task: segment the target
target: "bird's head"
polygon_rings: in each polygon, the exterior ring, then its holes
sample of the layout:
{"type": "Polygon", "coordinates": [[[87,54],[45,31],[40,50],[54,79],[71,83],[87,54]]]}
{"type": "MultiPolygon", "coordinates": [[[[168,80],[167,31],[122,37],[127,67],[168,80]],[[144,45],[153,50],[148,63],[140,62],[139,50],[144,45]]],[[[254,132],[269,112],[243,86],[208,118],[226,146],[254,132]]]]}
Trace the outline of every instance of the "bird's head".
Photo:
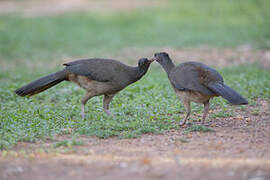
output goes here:
{"type": "Polygon", "coordinates": [[[170,57],[169,57],[168,53],[164,52],[158,52],[160,53],[156,53],[155,52],[154,57],[150,58],[150,60],[155,61],[156,61],[161,64],[168,63],[166,62],[171,61],[170,57]]]}
{"type": "Polygon", "coordinates": [[[138,67],[141,69],[148,69],[150,65],[154,60],[145,58],[141,58],[138,62],[138,67]]]}

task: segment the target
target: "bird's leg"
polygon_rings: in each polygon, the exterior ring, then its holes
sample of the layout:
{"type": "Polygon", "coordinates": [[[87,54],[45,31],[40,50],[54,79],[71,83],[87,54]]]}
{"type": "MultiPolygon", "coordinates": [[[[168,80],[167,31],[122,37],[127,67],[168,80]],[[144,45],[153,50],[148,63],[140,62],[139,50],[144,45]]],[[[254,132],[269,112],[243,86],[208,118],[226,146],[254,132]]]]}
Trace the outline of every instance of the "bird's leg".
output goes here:
{"type": "Polygon", "coordinates": [[[204,103],[204,112],[202,120],[202,124],[204,124],[206,118],[209,110],[209,100],[205,102],[204,103]]]}
{"type": "Polygon", "coordinates": [[[85,117],[85,104],[82,103],[81,106],[81,114],[83,120],[85,117]]]}
{"type": "Polygon", "coordinates": [[[93,97],[93,94],[89,92],[87,92],[83,97],[81,101],[81,115],[83,120],[85,117],[85,105],[89,99],[93,97]]]}
{"type": "Polygon", "coordinates": [[[183,118],[183,122],[180,122],[179,125],[181,126],[185,125],[188,120],[188,118],[191,112],[190,103],[190,101],[184,101],[183,103],[187,114],[186,115],[184,119],[183,118]]]}
{"type": "Polygon", "coordinates": [[[115,94],[106,95],[105,93],[103,100],[103,105],[104,111],[107,115],[111,115],[111,112],[109,110],[109,105],[115,94]]]}

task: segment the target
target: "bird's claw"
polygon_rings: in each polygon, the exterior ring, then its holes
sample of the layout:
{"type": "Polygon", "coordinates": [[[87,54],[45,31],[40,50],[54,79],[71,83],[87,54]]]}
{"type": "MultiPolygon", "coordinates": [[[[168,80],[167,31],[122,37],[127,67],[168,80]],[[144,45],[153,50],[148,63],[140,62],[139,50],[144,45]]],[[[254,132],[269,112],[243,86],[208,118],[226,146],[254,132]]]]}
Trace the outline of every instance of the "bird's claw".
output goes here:
{"type": "Polygon", "coordinates": [[[85,116],[82,112],[81,117],[82,115],[82,120],[86,119],[85,118],[85,116]]]}
{"type": "Polygon", "coordinates": [[[180,126],[184,126],[186,123],[186,121],[181,122],[179,124],[180,126]]]}
{"type": "Polygon", "coordinates": [[[112,116],[112,113],[108,110],[104,110],[105,112],[108,116],[112,116]]]}

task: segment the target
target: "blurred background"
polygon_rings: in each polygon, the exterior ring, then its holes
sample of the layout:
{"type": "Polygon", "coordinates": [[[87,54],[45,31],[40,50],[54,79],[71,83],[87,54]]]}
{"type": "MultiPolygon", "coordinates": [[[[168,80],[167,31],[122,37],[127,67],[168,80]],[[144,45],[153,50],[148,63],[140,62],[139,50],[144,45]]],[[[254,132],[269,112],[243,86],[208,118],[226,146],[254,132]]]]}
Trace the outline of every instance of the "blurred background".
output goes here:
{"type": "Polygon", "coordinates": [[[269,64],[270,55],[268,51],[270,47],[270,0],[206,0],[202,1],[196,0],[113,0],[109,1],[103,0],[16,0],[6,1],[0,0],[0,54],[1,70],[8,70],[24,66],[32,68],[43,66],[44,62],[48,68],[53,68],[60,63],[78,58],[96,57],[113,58],[118,58],[119,60],[136,62],[141,56],[152,56],[153,52],[166,51],[176,60],[183,61],[192,59],[206,61],[212,65],[223,66],[228,63],[233,64],[258,61],[269,64]]]}

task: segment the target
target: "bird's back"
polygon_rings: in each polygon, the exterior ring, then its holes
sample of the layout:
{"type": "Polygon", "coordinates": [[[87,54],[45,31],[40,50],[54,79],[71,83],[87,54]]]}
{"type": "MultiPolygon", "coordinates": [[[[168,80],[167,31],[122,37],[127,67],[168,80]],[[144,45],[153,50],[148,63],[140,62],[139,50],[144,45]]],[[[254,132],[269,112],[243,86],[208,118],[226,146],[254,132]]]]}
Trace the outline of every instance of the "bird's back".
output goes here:
{"type": "Polygon", "coordinates": [[[214,95],[214,92],[210,90],[207,86],[209,83],[216,82],[222,82],[223,84],[223,79],[221,75],[214,69],[204,64],[198,62],[194,62],[192,61],[190,62],[186,62],[181,64],[177,66],[173,69],[172,70],[169,75],[172,85],[176,88],[183,88],[183,90],[188,90],[197,91],[207,95],[214,95]]]}
{"type": "Polygon", "coordinates": [[[65,63],[66,69],[67,71],[75,74],[76,75],[84,76],[88,78],[90,80],[94,80],[100,82],[109,83],[113,86],[119,87],[120,89],[131,81],[131,77],[130,75],[132,72],[134,68],[126,65],[118,61],[110,59],[100,59],[94,58],[96,59],[86,59],[74,61],[69,63],[65,63]]]}

